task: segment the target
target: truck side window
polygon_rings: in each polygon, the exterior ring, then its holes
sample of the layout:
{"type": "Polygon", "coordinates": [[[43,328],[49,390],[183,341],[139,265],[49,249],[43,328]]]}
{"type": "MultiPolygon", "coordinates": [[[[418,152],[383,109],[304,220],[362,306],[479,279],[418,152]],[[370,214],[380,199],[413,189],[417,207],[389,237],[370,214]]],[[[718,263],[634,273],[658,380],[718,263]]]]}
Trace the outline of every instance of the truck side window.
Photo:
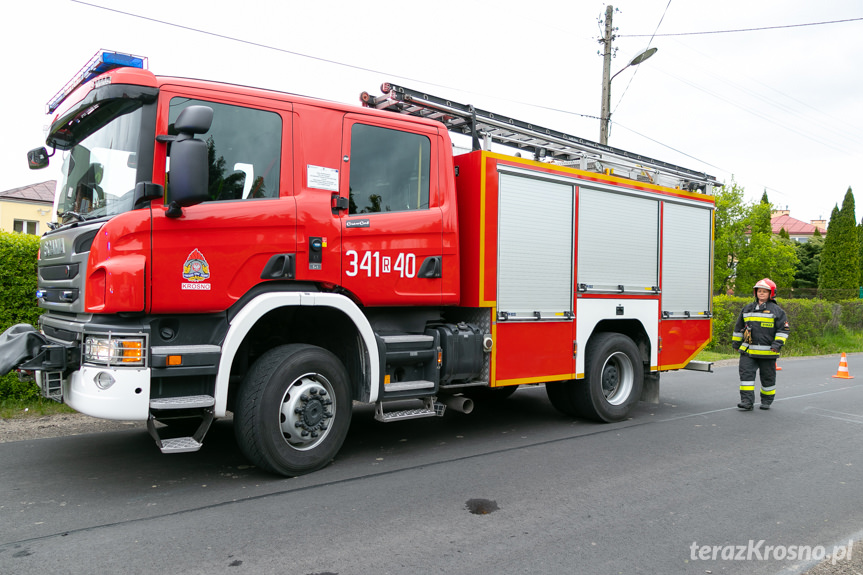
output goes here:
{"type": "Polygon", "coordinates": [[[279,177],[281,145],[282,119],[277,113],[232,105],[175,97],[170,101],[169,134],[175,135],[174,123],[180,112],[189,105],[205,105],[214,109],[214,117],[210,131],[196,137],[205,141],[208,147],[209,169],[208,185],[210,200],[241,200],[259,198],[276,198],[279,194],[279,177]]]}
{"type": "Polygon", "coordinates": [[[349,214],[356,214],[429,209],[430,172],[430,140],[427,136],[390,129],[355,123],[351,129],[350,193],[349,214]]]}

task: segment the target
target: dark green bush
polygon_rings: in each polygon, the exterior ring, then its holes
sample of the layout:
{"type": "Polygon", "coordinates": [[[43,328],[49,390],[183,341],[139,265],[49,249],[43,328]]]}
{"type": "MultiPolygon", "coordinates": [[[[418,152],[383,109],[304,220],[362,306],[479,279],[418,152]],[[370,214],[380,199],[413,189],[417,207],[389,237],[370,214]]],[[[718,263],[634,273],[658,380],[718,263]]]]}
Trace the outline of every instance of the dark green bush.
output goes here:
{"type": "MultiPolygon", "coordinates": [[[[37,324],[38,318],[42,311],[37,305],[36,297],[37,281],[37,256],[39,245],[39,237],[26,234],[0,232],[0,334],[12,325],[20,323],[37,324]]],[[[34,399],[38,397],[38,388],[32,383],[23,383],[19,381],[16,374],[12,373],[0,378],[0,401],[7,399],[34,399]]]]}
{"type": "Polygon", "coordinates": [[[41,312],[36,300],[37,278],[37,256],[39,245],[39,237],[27,234],[0,232],[0,332],[17,323],[36,323],[41,312]]]}
{"type": "MultiPolygon", "coordinates": [[[[786,311],[791,328],[790,335],[784,352],[789,353],[817,348],[820,340],[825,334],[834,333],[842,329],[857,331],[863,330],[863,300],[845,300],[838,302],[804,299],[777,299],[777,303],[786,311]]],[[[714,300],[713,337],[707,349],[716,352],[731,352],[731,337],[735,323],[743,307],[753,299],[748,297],[714,296],[714,300]]]]}
{"type": "Polygon", "coordinates": [[[863,330],[863,300],[858,299],[840,303],[841,307],[840,324],[852,331],[858,331],[863,330]]]}

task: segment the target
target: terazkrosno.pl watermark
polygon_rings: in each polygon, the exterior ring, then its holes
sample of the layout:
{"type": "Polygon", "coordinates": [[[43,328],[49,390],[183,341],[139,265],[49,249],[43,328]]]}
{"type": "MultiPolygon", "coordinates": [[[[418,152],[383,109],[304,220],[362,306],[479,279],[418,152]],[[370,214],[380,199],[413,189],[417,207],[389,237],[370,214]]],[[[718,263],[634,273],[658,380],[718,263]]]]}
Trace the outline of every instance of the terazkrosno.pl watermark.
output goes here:
{"type": "Polygon", "coordinates": [[[849,540],[847,545],[835,545],[831,554],[827,555],[827,549],[823,546],[789,545],[767,545],[765,540],[749,540],[748,545],[700,545],[694,541],[690,546],[690,560],[733,560],[737,561],[768,560],[801,560],[805,561],[812,560],[820,561],[829,558],[834,566],[838,561],[851,560],[853,547],[853,541],[849,540]]]}

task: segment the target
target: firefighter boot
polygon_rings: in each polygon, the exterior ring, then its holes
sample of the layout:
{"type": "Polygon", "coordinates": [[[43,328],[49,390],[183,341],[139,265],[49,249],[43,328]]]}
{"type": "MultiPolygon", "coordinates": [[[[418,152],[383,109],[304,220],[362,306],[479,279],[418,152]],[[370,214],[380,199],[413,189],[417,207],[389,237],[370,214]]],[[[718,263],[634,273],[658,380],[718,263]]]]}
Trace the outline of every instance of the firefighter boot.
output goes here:
{"type": "Polygon", "coordinates": [[[750,411],[753,409],[754,399],[754,385],[745,382],[740,384],[740,393],[741,400],[737,407],[743,410],[750,411]]]}

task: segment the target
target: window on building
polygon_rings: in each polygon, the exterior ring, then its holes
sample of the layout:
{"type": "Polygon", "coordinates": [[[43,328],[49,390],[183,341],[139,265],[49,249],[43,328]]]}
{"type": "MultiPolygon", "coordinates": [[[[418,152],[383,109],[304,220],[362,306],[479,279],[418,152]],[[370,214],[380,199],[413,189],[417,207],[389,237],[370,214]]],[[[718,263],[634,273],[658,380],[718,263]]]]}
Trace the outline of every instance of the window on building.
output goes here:
{"type": "Polygon", "coordinates": [[[351,130],[350,193],[349,214],[357,214],[429,209],[430,169],[430,141],[428,137],[412,133],[355,123],[351,130]]]}
{"type": "Polygon", "coordinates": [[[13,225],[13,231],[16,232],[36,235],[38,232],[38,221],[21,220],[15,219],[13,225]]]}
{"type": "Polygon", "coordinates": [[[278,113],[224,104],[177,97],[170,100],[169,133],[175,136],[174,123],[182,110],[191,105],[203,105],[213,108],[214,116],[211,128],[206,134],[195,136],[208,144],[209,174],[208,188],[211,201],[265,198],[276,198],[279,194],[279,177],[281,146],[282,120],[278,113]]]}

